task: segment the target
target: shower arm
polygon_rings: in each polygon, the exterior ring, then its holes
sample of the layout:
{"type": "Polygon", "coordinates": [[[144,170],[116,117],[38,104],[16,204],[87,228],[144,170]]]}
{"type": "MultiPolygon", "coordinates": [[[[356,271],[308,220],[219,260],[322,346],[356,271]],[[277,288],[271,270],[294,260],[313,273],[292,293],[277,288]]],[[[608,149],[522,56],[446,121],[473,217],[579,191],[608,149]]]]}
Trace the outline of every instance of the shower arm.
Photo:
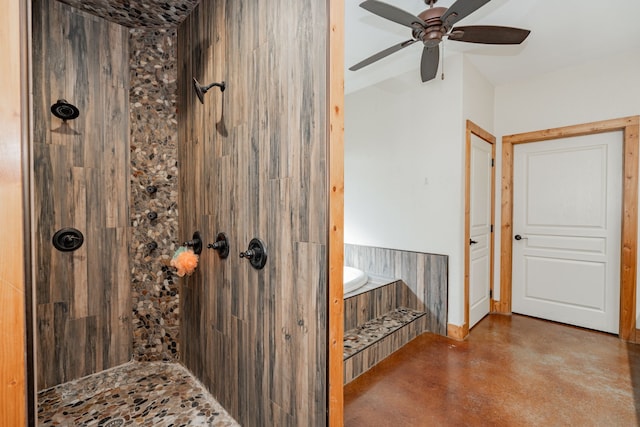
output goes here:
{"type": "Polygon", "coordinates": [[[204,86],[199,83],[195,77],[192,79],[193,87],[200,102],[200,103],[204,104],[204,95],[213,87],[219,87],[221,92],[224,92],[226,88],[226,83],[223,81],[219,83],[215,82],[208,85],[204,86]]]}
{"type": "Polygon", "coordinates": [[[205,93],[213,87],[219,87],[222,93],[223,92],[224,92],[226,88],[226,86],[225,82],[222,82],[220,83],[215,82],[203,87],[202,89],[205,93]]]}

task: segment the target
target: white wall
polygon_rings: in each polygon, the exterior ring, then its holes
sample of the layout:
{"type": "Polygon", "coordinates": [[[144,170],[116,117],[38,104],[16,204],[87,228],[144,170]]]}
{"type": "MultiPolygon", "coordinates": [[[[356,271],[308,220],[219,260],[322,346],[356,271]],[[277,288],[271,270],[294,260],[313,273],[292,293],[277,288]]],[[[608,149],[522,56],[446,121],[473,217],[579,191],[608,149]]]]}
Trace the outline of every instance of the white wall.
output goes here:
{"type": "Polygon", "coordinates": [[[494,87],[473,65],[469,60],[464,57],[463,90],[463,120],[469,119],[489,133],[493,134],[494,124],[494,87]]]}
{"type": "MultiPolygon", "coordinates": [[[[510,134],[540,130],[563,126],[635,115],[640,115],[640,56],[636,51],[602,59],[579,66],[564,69],[535,78],[500,86],[495,89],[495,135],[499,137],[510,134]]],[[[499,227],[497,228],[496,243],[496,254],[500,253],[499,227]]],[[[499,299],[499,274],[496,276],[495,288],[498,292],[495,298],[499,299]]],[[[496,196],[496,207],[500,207],[500,192],[496,196]]],[[[496,257],[495,271],[499,272],[499,258],[496,257]]],[[[498,208],[496,222],[500,224],[500,213],[498,208]]],[[[498,162],[497,176],[500,176],[500,160],[498,162]]],[[[637,312],[640,315],[640,297],[637,312]]]]}
{"type": "Polygon", "coordinates": [[[446,58],[446,77],[444,81],[439,76],[433,81],[421,84],[418,71],[414,70],[371,87],[349,94],[345,98],[345,243],[449,255],[449,288],[448,323],[463,325],[464,229],[464,164],[465,120],[470,115],[481,126],[493,126],[493,90],[487,81],[459,55],[446,58]]]}
{"type": "MultiPolygon", "coordinates": [[[[496,225],[500,225],[500,139],[504,135],[640,114],[640,55],[620,55],[495,88],[460,54],[446,58],[446,79],[421,84],[417,70],[347,95],[345,99],[345,243],[445,254],[449,256],[449,282],[448,323],[462,325],[464,321],[463,303],[464,253],[464,129],[466,118],[471,120],[497,137],[496,158],[496,225]]],[[[496,236],[494,297],[499,300],[499,279],[500,227],[496,226],[496,236]]],[[[640,315],[640,294],[637,308],[640,315]]]]}

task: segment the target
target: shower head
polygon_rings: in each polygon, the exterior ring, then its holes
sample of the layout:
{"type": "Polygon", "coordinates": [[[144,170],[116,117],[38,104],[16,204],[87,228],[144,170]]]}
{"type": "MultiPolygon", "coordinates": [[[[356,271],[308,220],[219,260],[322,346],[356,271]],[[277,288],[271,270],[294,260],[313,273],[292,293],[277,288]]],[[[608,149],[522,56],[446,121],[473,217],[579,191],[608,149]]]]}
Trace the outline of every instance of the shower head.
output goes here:
{"type": "Polygon", "coordinates": [[[193,81],[193,86],[197,96],[201,103],[204,104],[204,96],[208,90],[215,86],[219,87],[222,93],[226,88],[224,80],[220,83],[212,83],[206,86],[202,86],[194,76],[193,81]]]}
{"type": "Polygon", "coordinates": [[[79,116],[79,111],[77,107],[69,103],[65,99],[61,99],[51,106],[51,110],[52,114],[63,121],[72,120],[79,116]]]}

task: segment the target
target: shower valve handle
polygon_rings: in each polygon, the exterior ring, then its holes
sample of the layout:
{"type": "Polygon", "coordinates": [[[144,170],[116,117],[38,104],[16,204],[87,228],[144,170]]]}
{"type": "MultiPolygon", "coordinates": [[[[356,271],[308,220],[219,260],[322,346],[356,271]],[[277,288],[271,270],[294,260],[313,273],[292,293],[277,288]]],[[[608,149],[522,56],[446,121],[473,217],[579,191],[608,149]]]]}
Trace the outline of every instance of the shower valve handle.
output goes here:
{"type": "Polygon", "coordinates": [[[212,249],[217,251],[220,258],[223,259],[227,258],[229,254],[229,242],[227,237],[225,233],[218,233],[217,237],[215,242],[207,245],[207,248],[212,249]]]}
{"type": "Polygon", "coordinates": [[[192,248],[193,252],[197,255],[200,255],[202,251],[202,239],[200,233],[197,231],[192,234],[192,239],[183,243],[182,246],[188,247],[192,248]]]}
{"type": "Polygon", "coordinates": [[[248,250],[244,252],[240,252],[239,256],[242,258],[252,259],[255,254],[254,251],[249,249],[250,250],[248,250]]]}
{"type": "Polygon", "coordinates": [[[244,258],[248,259],[251,265],[258,270],[264,268],[267,259],[267,255],[266,248],[263,242],[259,239],[253,238],[250,242],[247,250],[239,254],[240,258],[244,258]]]}

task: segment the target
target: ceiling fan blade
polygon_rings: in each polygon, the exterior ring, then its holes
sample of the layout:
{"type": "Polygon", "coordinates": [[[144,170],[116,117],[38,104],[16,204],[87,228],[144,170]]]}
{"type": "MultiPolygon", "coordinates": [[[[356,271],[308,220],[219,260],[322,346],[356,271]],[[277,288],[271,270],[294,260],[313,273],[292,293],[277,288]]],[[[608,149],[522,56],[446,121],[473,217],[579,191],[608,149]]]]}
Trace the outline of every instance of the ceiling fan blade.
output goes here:
{"type": "Polygon", "coordinates": [[[438,70],[439,60],[440,54],[439,45],[431,47],[424,46],[421,61],[421,73],[422,83],[433,79],[436,75],[438,70]]]}
{"type": "Polygon", "coordinates": [[[423,20],[412,14],[396,7],[377,0],[367,0],[359,5],[366,10],[379,16],[405,26],[412,28],[414,27],[416,23],[424,27],[427,26],[423,20]]]}
{"type": "Polygon", "coordinates": [[[375,54],[356,64],[349,68],[349,70],[354,71],[358,70],[379,60],[414,43],[418,40],[411,39],[388,48],[375,54]]]}
{"type": "Polygon", "coordinates": [[[457,0],[452,6],[448,8],[446,12],[442,15],[441,19],[445,26],[450,28],[454,24],[472,13],[490,1],[491,0],[457,0]]]}
{"type": "Polygon", "coordinates": [[[521,44],[528,36],[531,31],[522,29],[509,27],[497,26],[463,26],[454,28],[448,36],[449,40],[473,43],[488,44],[508,45],[521,44]]]}

